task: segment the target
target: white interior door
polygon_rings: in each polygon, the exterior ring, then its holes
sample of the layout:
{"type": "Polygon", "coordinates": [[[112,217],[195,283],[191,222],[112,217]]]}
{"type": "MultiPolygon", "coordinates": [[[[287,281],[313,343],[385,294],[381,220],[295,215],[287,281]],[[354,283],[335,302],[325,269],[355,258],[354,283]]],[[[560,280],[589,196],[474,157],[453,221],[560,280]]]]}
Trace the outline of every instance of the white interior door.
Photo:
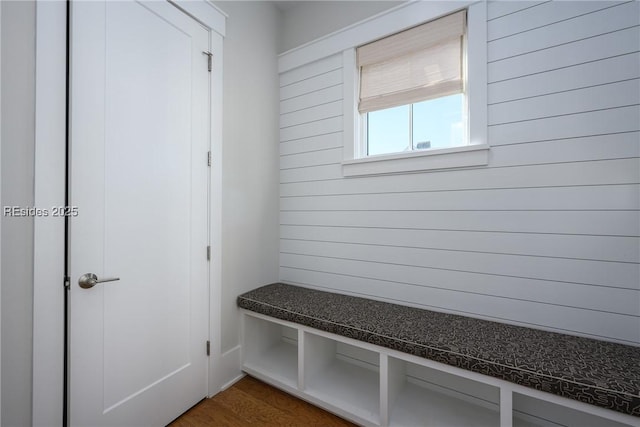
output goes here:
{"type": "Polygon", "coordinates": [[[207,247],[208,243],[208,182],[207,153],[209,149],[209,74],[207,66],[208,30],[167,2],[102,1],[98,2],[72,2],[71,27],[71,128],[70,205],[77,207],[77,216],[71,218],[69,235],[71,280],[69,322],[69,412],[72,426],[163,426],[207,395],[208,283],[207,247]],[[78,285],[83,274],[94,273],[99,280],[117,276],[118,281],[99,283],[85,290],[78,285]]]}

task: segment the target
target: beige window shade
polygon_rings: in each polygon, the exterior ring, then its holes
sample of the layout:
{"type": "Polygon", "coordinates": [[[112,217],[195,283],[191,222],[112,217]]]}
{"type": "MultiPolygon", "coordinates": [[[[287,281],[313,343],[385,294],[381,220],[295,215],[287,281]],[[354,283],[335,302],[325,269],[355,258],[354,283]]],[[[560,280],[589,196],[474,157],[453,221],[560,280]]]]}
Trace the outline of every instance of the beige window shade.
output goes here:
{"type": "Polygon", "coordinates": [[[462,92],[463,88],[462,42],[465,29],[466,13],[461,11],[363,46],[357,49],[357,59],[360,70],[360,93],[359,112],[364,113],[462,92]]]}

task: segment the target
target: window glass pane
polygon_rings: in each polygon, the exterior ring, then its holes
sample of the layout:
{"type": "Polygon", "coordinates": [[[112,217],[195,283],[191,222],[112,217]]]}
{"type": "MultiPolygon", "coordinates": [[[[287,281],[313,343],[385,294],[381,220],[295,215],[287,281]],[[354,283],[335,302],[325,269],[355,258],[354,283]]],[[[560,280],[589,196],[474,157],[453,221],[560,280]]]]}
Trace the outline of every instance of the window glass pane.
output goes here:
{"type": "Polygon", "coordinates": [[[413,109],[413,141],[414,149],[444,148],[464,145],[465,131],[463,117],[464,98],[463,94],[456,94],[414,104],[413,109]]]}
{"type": "Polygon", "coordinates": [[[376,155],[411,151],[409,130],[410,126],[409,113],[410,105],[401,106],[368,113],[367,120],[368,155],[376,155]]]}

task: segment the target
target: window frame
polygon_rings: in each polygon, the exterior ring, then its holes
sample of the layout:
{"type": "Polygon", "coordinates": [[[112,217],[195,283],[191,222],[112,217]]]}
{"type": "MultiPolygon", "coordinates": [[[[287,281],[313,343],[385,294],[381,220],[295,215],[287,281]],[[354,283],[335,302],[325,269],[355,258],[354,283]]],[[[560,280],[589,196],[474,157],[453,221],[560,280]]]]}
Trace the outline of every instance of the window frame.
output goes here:
{"type": "MultiPolygon", "coordinates": [[[[421,15],[421,21],[412,23],[417,25],[463,9],[467,9],[467,29],[464,39],[465,59],[464,63],[465,85],[464,90],[466,105],[467,144],[457,147],[421,150],[382,155],[367,156],[366,133],[366,119],[357,110],[360,72],[356,62],[356,46],[343,50],[343,102],[344,120],[343,143],[343,173],[344,177],[417,172],[441,169],[459,168],[488,165],[489,155],[489,146],[487,142],[487,37],[487,6],[485,1],[465,5],[461,8],[458,2],[450,2],[450,9],[431,16],[421,15]]],[[[404,27],[385,34],[380,34],[380,38],[402,31],[411,26],[405,23],[404,27]]],[[[382,18],[393,18],[390,15],[382,18]]]]}

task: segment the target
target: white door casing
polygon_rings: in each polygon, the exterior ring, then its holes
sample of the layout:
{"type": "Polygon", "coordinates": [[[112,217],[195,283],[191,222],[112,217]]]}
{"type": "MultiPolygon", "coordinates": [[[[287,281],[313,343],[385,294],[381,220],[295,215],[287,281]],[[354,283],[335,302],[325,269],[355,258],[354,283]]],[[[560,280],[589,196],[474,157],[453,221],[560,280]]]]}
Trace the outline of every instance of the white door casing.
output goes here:
{"type": "Polygon", "coordinates": [[[70,266],[71,275],[69,326],[69,404],[71,425],[116,425],[141,426],[164,425],[207,395],[207,370],[206,341],[209,335],[209,268],[206,255],[208,240],[208,172],[206,160],[209,147],[209,76],[205,51],[209,51],[209,33],[203,26],[167,2],[73,2],[71,17],[71,128],[70,206],[77,206],[78,215],[70,219],[70,266]],[[90,289],[80,289],[78,279],[84,273],[120,277],[119,281],[99,284],[90,289]]]}

